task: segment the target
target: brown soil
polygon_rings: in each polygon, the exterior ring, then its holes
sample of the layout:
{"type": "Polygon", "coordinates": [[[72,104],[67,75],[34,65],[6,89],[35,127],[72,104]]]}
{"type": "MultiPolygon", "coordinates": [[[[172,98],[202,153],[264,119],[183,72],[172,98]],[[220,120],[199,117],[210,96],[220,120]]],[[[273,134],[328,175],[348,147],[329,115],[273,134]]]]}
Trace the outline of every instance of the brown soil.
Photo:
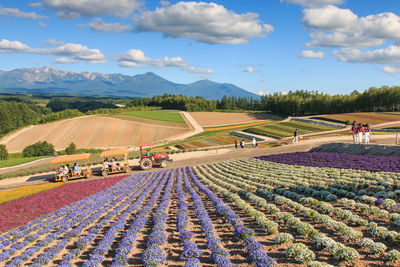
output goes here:
{"type": "Polygon", "coordinates": [[[42,125],[38,125],[13,133],[13,137],[6,137],[3,139],[9,153],[20,152],[27,146],[40,141],[45,141],[54,144],[56,150],[63,150],[72,142],[76,143],[77,148],[89,148],[124,147],[136,145],[142,143],[149,143],[164,140],[170,137],[187,132],[189,129],[185,123],[179,125],[180,127],[165,122],[161,122],[157,125],[153,123],[144,123],[140,120],[134,121],[128,120],[124,117],[120,118],[109,116],[85,116],[77,118],[50,123],[42,125]]]}

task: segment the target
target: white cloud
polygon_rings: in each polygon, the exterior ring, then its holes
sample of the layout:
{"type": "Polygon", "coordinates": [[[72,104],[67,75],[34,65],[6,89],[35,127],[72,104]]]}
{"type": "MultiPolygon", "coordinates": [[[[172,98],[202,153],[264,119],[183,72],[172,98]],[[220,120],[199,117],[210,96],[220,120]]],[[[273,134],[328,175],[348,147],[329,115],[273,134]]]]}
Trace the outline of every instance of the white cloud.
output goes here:
{"type": "Polygon", "coordinates": [[[77,26],[82,27],[87,27],[94,31],[105,33],[121,33],[126,32],[132,30],[132,26],[130,25],[123,25],[119,23],[106,23],[103,19],[99,18],[95,18],[88,24],[81,24],[77,26]]]}
{"type": "Polygon", "coordinates": [[[157,68],[166,67],[176,67],[188,72],[193,73],[199,74],[203,77],[207,77],[215,73],[209,69],[198,68],[190,65],[185,60],[180,57],[174,57],[170,58],[166,56],[163,59],[151,58],[146,57],[143,51],[136,49],[132,49],[120,54],[115,55],[115,60],[118,61],[120,66],[123,67],[144,68],[151,67],[157,68]]]}
{"type": "Polygon", "coordinates": [[[322,52],[316,52],[309,50],[306,50],[302,51],[299,55],[298,53],[298,57],[305,58],[321,59],[324,58],[324,53],[322,52]]]}
{"type": "Polygon", "coordinates": [[[383,69],[384,72],[391,74],[399,74],[400,72],[400,68],[396,68],[388,66],[384,66],[383,69]]]}
{"type": "Polygon", "coordinates": [[[258,17],[260,16],[255,13],[238,14],[226,9],[224,6],[215,3],[195,2],[180,2],[167,6],[165,4],[154,11],[146,11],[137,16],[134,20],[138,25],[136,29],[138,32],[145,31],[161,32],[166,36],[177,38],[181,37],[195,40],[201,42],[213,44],[239,44],[246,43],[253,38],[263,38],[273,31],[273,26],[266,24],[260,24],[258,17]]]}
{"type": "Polygon", "coordinates": [[[362,33],[347,33],[339,32],[329,33],[319,32],[315,32],[309,36],[314,40],[306,44],[306,47],[315,48],[320,48],[343,47],[371,47],[378,46],[383,44],[385,40],[383,39],[379,39],[371,38],[367,35],[362,33]]]}
{"type": "Polygon", "coordinates": [[[39,21],[39,26],[43,28],[46,28],[47,26],[47,24],[46,24],[41,21],[39,21]]]}
{"type": "Polygon", "coordinates": [[[48,40],[47,43],[57,45],[57,47],[46,49],[36,48],[36,49],[29,47],[29,46],[18,41],[10,41],[6,39],[2,39],[0,42],[0,53],[26,53],[31,54],[50,55],[54,55],[66,57],[70,58],[72,60],[76,60],[85,61],[90,64],[101,64],[106,62],[104,58],[104,54],[100,50],[96,49],[90,49],[84,45],[71,43],[61,44],[53,40],[48,40]]]}
{"type": "Polygon", "coordinates": [[[30,5],[36,7],[41,6],[52,9],[57,12],[57,16],[61,18],[67,19],[71,19],[76,18],[83,16],[90,17],[98,15],[110,15],[120,17],[126,16],[130,15],[133,11],[139,9],[142,4],[142,2],[135,0],[114,0],[110,1],[96,0],[42,0],[41,2],[30,5]]]}
{"type": "Polygon", "coordinates": [[[400,66],[400,46],[393,45],[383,49],[371,50],[364,52],[358,49],[350,48],[346,48],[339,50],[333,51],[333,55],[343,62],[356,63],[367,63],[384,64],[388,64],[400,66]]]}
{"type": "Polygon", "coordinates": [[[358,16],[354,14],[351,10],[347,9],[342,9],[332,5],[319,8],[308,8],[303,10],[303,16],[302,21],[306,27],[329,31],[334,30],[344,30],[348,28],[353,24],[357,22],[358,16]]]}
{"type": "Polygon", "coordinates": [[[74,59],[63,57],[59,58],[57,58],[53,61],[56,63],[61,64],[69,64],[78,63],[79,61],[74,59]]]}
{"type": "Polygon", "coordinates": [[[400,43],[400,17],[393,13],[382,13],[374,15],[370,15],[363,17],[359,17],[348,9],[343,9],[330,5],[320,8],[310,8],[303,10],[303,16],[302,20],[306,27],[318,30],[310,35],[313,40],[305,45],[308,47],[320,48],[329,47],[372,47],[381,45],[387,41],[393,41],[396,43],[400,43]]]}
{"type": "Polygon", "coordinates": [[[33,49],[26,45],[18,41],[10,41],[6,39],[2,39],[0,42],[0,53],[30,53],[34,50],[33,49]]]}
{"type": "Polygon", "coordinates": [[[44,44],[49,45],[55,46],[59,46],[65,44],[65,43],[61,41],[57,41],[53,39],[48,39],[48,40],[44,42],[44,44]]]}
{"type": "Polygon", "coordinates": [[[34,12],[23,12],[16,8],[4,8],[0,6],[0,15],[2,15],[10,17],[15,17],[29,19],[36,20],[45,19],[49,19],[47,18],[49,17],[40,15],[34,12]]]}
{"type": "Polygon", "coordinates": [[[344,3],[344,0],[281,0],[281,2],[286,2],[291,4],[295,4],[303,6],[307,6],[316,7],[327,5],[336,5],[344,3]]]}

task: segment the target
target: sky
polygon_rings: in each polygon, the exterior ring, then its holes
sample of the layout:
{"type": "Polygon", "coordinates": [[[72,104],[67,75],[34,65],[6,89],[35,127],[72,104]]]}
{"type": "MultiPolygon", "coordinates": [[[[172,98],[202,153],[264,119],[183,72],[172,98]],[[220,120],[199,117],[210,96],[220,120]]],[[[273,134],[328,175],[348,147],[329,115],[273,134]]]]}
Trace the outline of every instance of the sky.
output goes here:
{"type": "Polygon", "coordinates": [[[75,72],[120,73],[132,76],[151,71],[172,82],[185,84],[205,79],[223,83],[231,83],[257,94],[303,90],[324,92],[330,94],[346,94],[356,90],[361,92],[371,87],[398,86],[400,79],[400,0],[258,0],[236,1],[229,0],[193,2],[188,1],[120,0],[107,1],[101,0],[0,0],[0,69],[51,67],[55,69],[75,72]]]}

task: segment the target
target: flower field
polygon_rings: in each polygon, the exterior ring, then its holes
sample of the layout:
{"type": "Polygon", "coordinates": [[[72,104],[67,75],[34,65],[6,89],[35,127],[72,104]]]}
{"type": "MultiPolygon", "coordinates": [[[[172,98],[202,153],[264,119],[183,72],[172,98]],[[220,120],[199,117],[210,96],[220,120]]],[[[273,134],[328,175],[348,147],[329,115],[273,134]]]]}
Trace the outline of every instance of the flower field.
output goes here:
{"type": "Polygon", "coordinates": [[[385,113],[365,112],[361,112],[363,113],[350,113],[334,114],[315,117],[315,119],[322,119],[333,120],[339,122],[345,123],[346,121],[350,121],[350,122],[354,121],[364,123],[362,124],[368,123],[370,126],[373,125],[384,123],[397,121],[399,120],[399,116],[395,114],[385,113]]]}
{"type": "MultiPolygon", "coordinates": [[[[330,167],[306,166],[307,160],[292,165],[276,162],[278,157],[266,156],[167,170],[147,172],[128,176],[85,198],[79,192],[73,202],[65,203],[57,209],[49,210],[24,224],[0,234],[0,265],[11,266],[44,266],[222,266],[315,266],[354,266],[398,266],[400,262],[400,205],[400,189],[398,172],[381,171],[386,169],[395,170],[397,162],[381,157],[374,158],[374,164],[381,162],[377,169],[352,168],[372,159],[334,158],[330,167]],[[354,164],[343,165],[346,161],[354,164]]],[[[78,183],[71,183],[45,192],[55,191],[66,186],[75,186],[80,189],[78,183]]],[[[286,154],[289,159],[305,158],[305,155],[286,154]]],[[[59,190],[50,197],[57,198],[67,190],[59,190]]],[[[6,211],[3,207],[0,213],[13,212],[17,218],[19,210],[6,211]]],[[[328,162],[321,153],[318,158],[328,162]]]]}
{"type": "Polygon", "coordinates": [[[262,126],[258,126],[245,129],[244,132],[250,133],[267,136],[273,138],[279,139],[287,137],[292,137],[295,130],[298,129],[299,135],[325,131],[334,130],[335,128],[324,126],[326,125],[318,125],[316,124],[297,121],[288,121],[284,122],[279,122],[267,124],[262,126]]]}

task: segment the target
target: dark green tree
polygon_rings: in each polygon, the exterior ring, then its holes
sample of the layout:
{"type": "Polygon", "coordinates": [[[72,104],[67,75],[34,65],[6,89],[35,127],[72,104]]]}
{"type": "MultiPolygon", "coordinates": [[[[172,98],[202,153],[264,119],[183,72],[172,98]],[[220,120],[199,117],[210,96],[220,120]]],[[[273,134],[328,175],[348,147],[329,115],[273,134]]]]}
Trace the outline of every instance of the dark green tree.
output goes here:
{"type": "Polygon", "coordinates": [[[65,149],[65,153],[69,155],[75,154],[77,151],[76,145],[72,142],[73,143],[70,143],[68,147],[65,149]]]}
{"type": "Polygon", "coordinates": [[[4,144],[0,144],[0,160],[6,160],[8,157],[8,152],[5,145],[4,144]]]}
{"type": "Polygon", "coordinates": [[[51,144],[46,142],[47,141],[40,142],[40,141],[36,143],[29,146],[25,147],[22,153],[24,157],[46,156],[48,156],[53,155],[54,151],[54,145],[51,144]]]}

